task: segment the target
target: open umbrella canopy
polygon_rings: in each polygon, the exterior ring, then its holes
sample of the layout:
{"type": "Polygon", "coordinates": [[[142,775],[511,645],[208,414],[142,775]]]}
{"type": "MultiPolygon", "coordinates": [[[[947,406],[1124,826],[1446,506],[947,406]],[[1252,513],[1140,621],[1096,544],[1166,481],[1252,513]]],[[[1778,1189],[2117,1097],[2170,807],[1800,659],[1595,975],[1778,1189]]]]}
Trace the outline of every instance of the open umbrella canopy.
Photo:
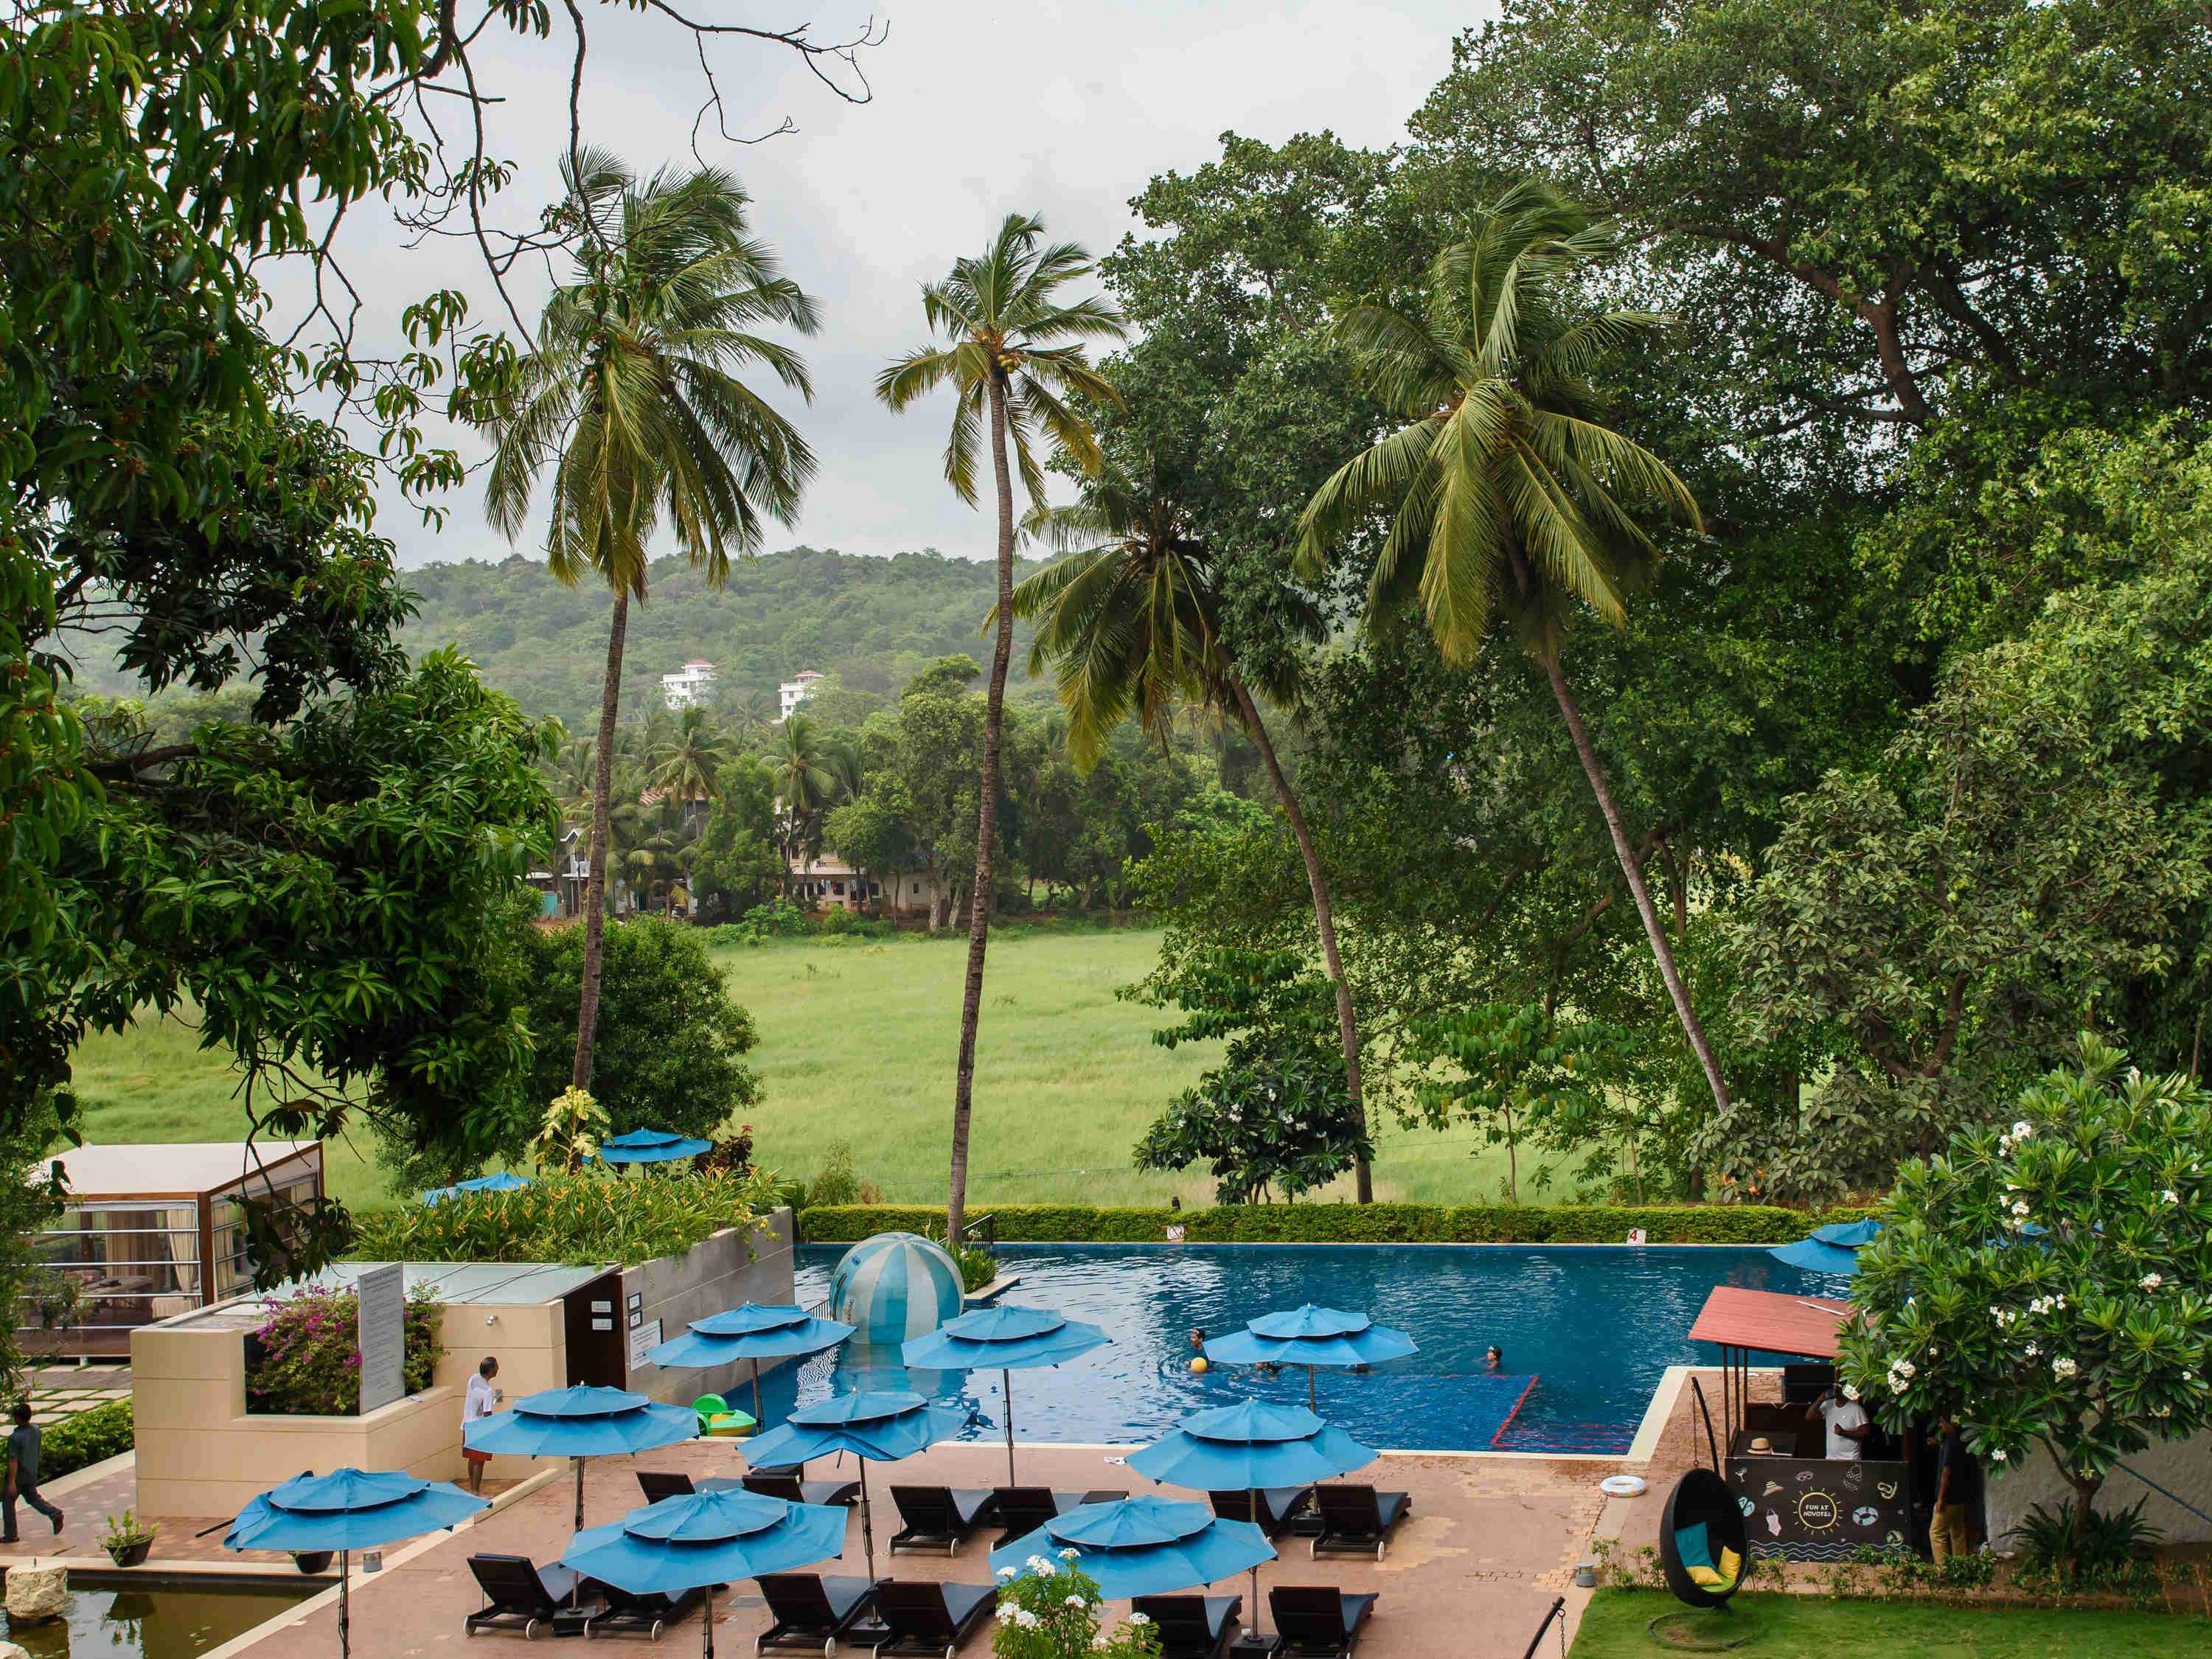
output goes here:
{"type": "Polygon", "coordinates": [[[711,1150],[711,1143],[705,1139],[679,1136],[665,1130],[640,1129],[600,1141],[596,1156],[609,1164],[647,1164],[674,1161],[693,1158],[711,1150]]]}
{"type": "Polygon", "coordinates": [[[1298,1486],[1340,1475],[1370,1463],[1377,1454],[1304,1408],[1250,1400],[1195,1413],[1158,1441],[1128,1455],[1127,1465],[1151,1479],[1191,1489],[1212,1491],[1298,1486]]]}
{"type": "Polygon", "coordinates": [[[642,1394],[612,1389],[580,1385],[537,1393],[517,1401],[510,1409],[483,1418],[465,1425],[465,1445],[467,1449],[502,1455],[580,1457],[621,1454],[655,1449],[697,1437],[697,1414],[689,1407],[656,1403],[642,1394]]]}
{"type": "Polygon", "coordinates": [[[499,1173],[464,1181],[447,1187],[427,1190],[422,1194],[422,1202],[432,1204],[459,1194],[483,1192],[506,1192],[525,1189],[532,1184],[530,1178],[508,1172],[499,1173]]]}
{"type": "Polygon", "coordinates": [[[797,1408],[785,1423],[757,1437],[745,1446],[745,1460],[755,1468],[782,1468],[843,1452],[880,1462],[896,1462],[920,1452],[938,1441],[955,1437],[965,1425],[965,1414],[951,1407],[933,1405],[919,1394],[899,1391],[869,1391],[834,1396],[797,1408]]]}
{"type": "Polygon", "coordinates": [[[1881,1234],[1881,1223],[1869,1219],[1856,1222],[1832,1224],[1816,1229],[1808,1238],[1771,1249],[1769,1254],[1778,1260],[1805,1270],[1838,1276],[1850,1276],[1857,1272],[1857,1251],[1881,1234]]]}
{"type": "Polygon", "coordinates": [[[1415,1343],[1402,1332],[1373,1325],[1365,1315],[1305,1304],[1295,1310],[1267,1315],[1249,1322],[1245,1329],[1206,1341],[1204,1352],[1210,1360],[1230,1364],[1269,1364],[1344,1367],[1375,1364],[1410,1356],[1418,1351],[1415,1343]]]}
{"type": "Polygon", "coordinates": [[[452,1526],[489,1505],[450,1483],[429,1481],[399,1472],[368,1472],[345,1468],[325,1475],[302,1474],[253,1498],[239,1515],[223,1540],[228,1548],[307,1552],[377,1547],[452,1526]]]}
{"type": "Polygon", "coordinates": [[[630,1512],[618,1522],[579,1532],[561,1557],[564,1565],[633,1594],[678,1593],[701,1587],[804,1568],[841,1555],[848,1513],[842,1508],[800,1504],[741,1491],[714,1490],[671,1498],[630,1512]]]}
{"type": "Polygon", "coordinates": [[[805,1356],[836,1346],[853,1335],[853,1326],[810,1315],[797,1305],[748,1304],[690,1323],[685,1333],[648,1350],[647,1357],[653,1364],[684,1368],[708,1368],[737,1361],[805,1356]]]}
{"type": "Polygon", "coordinates": [[[1100,1327],[1066,1318],[1054,1310],[1025,1307],[995,1306],[981,1309],[951,1320],[933,1332],[903,1342],[902,1362],[909,1367],[938,1370],[1011,1370],[1055,1365],[1090,1352],[1111,1340],[1100,1327]]]}
{"type": "Polygon", "coordinates": [[[1108,1600],[1170,1593],[1216,1583],[1276,1558],[1261,1528],[1250,1522],[1220,1520],[1205,1504],[1146,1496],[1079,1508],[990,1553],[991,1565],[996,1573],[1056,1571],[1068,1560],[1094,1580],[1108,1600]]]}

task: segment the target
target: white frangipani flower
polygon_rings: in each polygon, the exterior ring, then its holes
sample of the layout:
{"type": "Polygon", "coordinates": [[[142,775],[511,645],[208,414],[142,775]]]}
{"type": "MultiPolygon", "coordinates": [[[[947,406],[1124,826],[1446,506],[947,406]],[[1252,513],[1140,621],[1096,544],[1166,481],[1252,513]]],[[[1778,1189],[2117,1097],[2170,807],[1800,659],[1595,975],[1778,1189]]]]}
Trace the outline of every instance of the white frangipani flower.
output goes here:
{"type": "Polygon", "coordinates": [[[2078,1374],[2078,1364],[2073,1358],[2063,1357],[2053,1358],[2051,1366],[2055,1375],[2063,1379],[2070,1379],[2078,1374]]]}
{"type": "Polygon", "coordinates": [[[2153,1271],[2144,1274],[2138,1281],[2139,1286],[2144,1290],[2154,1291],[2161,1287],[2164,1281],[2160,1273],[2153,1271]]]}

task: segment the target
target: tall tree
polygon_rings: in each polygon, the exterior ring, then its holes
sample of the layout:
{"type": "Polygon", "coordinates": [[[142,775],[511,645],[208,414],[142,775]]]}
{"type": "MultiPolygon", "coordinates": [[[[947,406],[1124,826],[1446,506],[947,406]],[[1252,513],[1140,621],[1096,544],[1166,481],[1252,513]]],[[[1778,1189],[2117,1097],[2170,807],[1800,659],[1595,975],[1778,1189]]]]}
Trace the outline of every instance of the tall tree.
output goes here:
{"type": "MultiPolygon", "coordinates": [[[[1329,889],[1315,837],[1281,765],[1253,690],[1280,708],[1297,698],[1298,660],[1291,652],[1271,652],[1262,672],[1249,674],[1238,662],[1223,631],[1220,560],[1191,526],[1179,502],[1153,478],[1139,483],[1115,467],[1087,482],[1079,503],[1032,514],[1031,527],[1067,556],[1027,579],[1013,592],[1012,613],[1020,619],[1041,618],[1032,649],[1032,672],[1055,663],[1070,754],[1085,772],[1099,760],[1111,729],[1131,715],[1165,748],[1178,708],[1193,707],[1236,720],[1256,746],[1302,854],[1321,945],[1333,994],[1350,1108],[1364,1122],[1359,1034],[1352,991],[1339,950],[1329,889]]],[[[1356,1160],[1358,1200],[1372,1201],[1371,1167],[1364,1152],[1356,1160]]],[[[1324,631],[1318,609],[1307,604],[1300,612],[1301,631],[1316,641],[1324,631]]]]}
{"type": "Polygon", "coordinates": [[[976,451],[987,421],[997,516],[997,625],[988,684],[969,946],[957,1061],[948,1200],[947,1238],[962,1238],[975,1047],[990,916],[1005,687],[1011,651],[1012,574],[1017,530],[1012,471],[1018,470],[1032,508],[1045,506],[1044,465],[1057,453],[1084,472],[1095,473],[1102,464],[1097,441],[1084,416],[1066,400],[1072,396],[1111,404],[1118,396],[1087,361],[1085,340],[1121,338],[1125,330],[1119,312],[1096,296],[1063,304],[1060,292],[1093,269],[1088,253],[1073,243],[1042,244],[1042,222],[1033,216],[1009,215],[985,254],[957,261],[947,278],[923,287],[923,308],[933,343],[894,362],[878,378],[877,394],[895,412],[948,383],[957,397],[945,462],[945,477],[963,501],[977,505],[976,451]]]}
{"type": "Polygon", "coordinates": [[[779,830],[787,862],[816,841],[819,818],[836,799],[836,778],[825,763],[823,747],[810,718],[795,714],[784,721],[770,763],[779,806],[779,830]]]}
{"type": "Polygon", "coordinates": [[[694,706],[683,710],[650,775],[651,786],[667,792],[682,806],[719,799],[718,773],[730,763],[734,750],[709,710],[694,706]]]}
{"type": "Polygon", "coordinates": [[[568,213],[581,222],[574,278],[548,300],[535,349],[519,362],[516,392],[495,403],[485,422],[496,444],[488,485],[492,522],[512,539],[525,524],[538,474],[553,467],[548,566],[569,586],[593,571],[614,593],[599,722],[574,1087],[590,1086],[603,950],[611,769],[629,604],[645,599],[648,542],[665,516],[684,554],[718,581],[732,556],[757,548],[764,514],[788,522],[815,463],[798,431],[737,375],[743,368],[765,365],[787,387],[811,398],[804,362],[786,346],[750,331],[773,322],[810,333],[818,325],[816,307],[747,228],[745,192],[720,169],[657,173],[642,185],[611,153],[585,148],[563,164],[568,213]]]}
{"type": "Polygon", "coordinates": [[[1665,326],[1655,313],[1578,305],[1577,283],[1617,250],[1610,228],[1545,185],[1527,182],[1510,188],[1431,264],[1422,316],[1370,305],[1348,310],[1338,327],[1373,392],[1407,422],[1336,470],[1301,516],[1298,561],[1310,571],[1380,508],[1395,515],[1373,563],[1366,599],[1371,620],[1417,601],[1446,661],[1464,665],[1479,653],[1502,613],[1546,677],[1604,821],[1671,1002],[1719,1109],[1729,1108],[1727,1086],[1691,1002],[1624,821],[1561,665],[1566,627],[1580,605],[1618,625],[1626,618],[1625,596],[1656,560],[1658,549],[1631,509],[1644,506],[1703,528],[1687,488],[1658,457],[1600,422],[1601,400],[1589,377],[1605,356],[1665,326]]]}

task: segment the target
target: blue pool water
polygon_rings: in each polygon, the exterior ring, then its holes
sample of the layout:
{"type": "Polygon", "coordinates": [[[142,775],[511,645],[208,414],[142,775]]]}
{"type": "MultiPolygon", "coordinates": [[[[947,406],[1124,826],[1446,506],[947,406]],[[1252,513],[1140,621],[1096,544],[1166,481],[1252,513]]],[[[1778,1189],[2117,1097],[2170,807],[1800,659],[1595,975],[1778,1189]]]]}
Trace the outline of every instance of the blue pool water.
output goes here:
{"type": "MultiPolygon", "coordinates": [[[[1367,1374],[1318,1373],[1321,1414],[1380,1449],[1613,1452],[1625,1449],[1668,1365],[1717,1362],[1718,1352],[1685,1335],[1711,1288],[1722,1283],[1797,1293],[1838,1295],[1837,1282],[1778,1263],[1759,1247],[1010,1246],[999,1250],[1003,1270],[1022,1276],[1007,1303],[1047,1307],[1103,1327],[1115,1341],[1061,1367],[1014,1374],[1017,1437],[1027,1440],[1121,1443],[1155,1437],[1194,1410],[1255,1395],[1304,1402],[1308,1382],[1302,1370],[1267,1378],[1248,1368],[1219,1366],[1200,1376],[1188,1370],[1189,1329],[1222,1335],[1259,1314],[1308,1302],[1367,1312],[1376,1322],[1408,1331],[1421,1352],[1367,1374]],[[1504,1376],[1484,1374],[1484,1351],[1493,1343],[1504,1350],[1504,1376]]],[[[771,1374],[763,1406],[772,1423],[799,1402],[860,1388],[909,1387],[966,1410],[973,1439],[1000,1436],[1004,1422],[999,1375],[903,1370],[893,1354],[850,1348],[771,1374]]],[[[809,1306],[823,1299],[842,1246],[800,1249],[797,1294],[809,1306]]]]}

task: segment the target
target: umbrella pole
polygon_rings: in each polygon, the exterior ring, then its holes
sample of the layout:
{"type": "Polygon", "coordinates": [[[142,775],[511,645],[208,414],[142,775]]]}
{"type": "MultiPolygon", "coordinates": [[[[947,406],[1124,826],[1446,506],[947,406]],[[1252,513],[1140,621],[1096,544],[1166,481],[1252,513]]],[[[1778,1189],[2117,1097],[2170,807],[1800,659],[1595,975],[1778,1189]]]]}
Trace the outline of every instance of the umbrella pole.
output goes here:
{"type": "Polygon", "coordinates": [[[714,1654],[713,1628],[714,1615],[713,1586],[706,1586],[704,1610],[704,1659],[713,1659],[714,1654]]]}
{"type": "Polygon", "coordinates": [[[342,1659],[349,1655],[349,1550],[342,1549],[340,1553],[341,1565],[340,1601],[338,1626],[342,1659]]]}
{"type": "Polygon", "coordinates": [[[764,1413],[762,1401],[762,1392],[760,1378],[761,1362],[756,1358],[751,1380],[755,1409],[756,1429],[765,1427],[764,1413]]]}
{"type": "Polygon", "coordinates": [[[872,1585],[874,1582],[872,1516],[866,1478],[867,1460],[863,1456],[857,1459],[860,1472],[860,1506],[863,1528],[864,1549],[868,1580],[872,1585]]]}
{"type": "Polygon", "coordinates": [[[1310,1408],[1317,1413],[1317,1399],[1316,1383],[1316,1368],[1310,1364],[1307,1367],[1309,1374],[1309,1393],[1310,1408]]]}
{"type": "MultiPolygon", "coordinates": [[[[1251,1570],[1251,1586],[1252,1603],[1251,1621],[1247,1627],[1255,1638],[1264,1638],[1262,1610],[1259,1590],[1259,1565],[1255,1562],[1251,1570]]],[[[1260,1490],[1255,1487],[1249,1493],[1250,1517],[1255,1523],[1261,1522],[1260,1490]]],[[[1262,1526],[1263,1536],[1267,1531],[1262,1526]]]]}
{"type": "Polygon", "coordinates": [[[584,1528],[584,1460],[580,1456],[572,1460],[575,1468],[575,1492],[574,1529],[580,1533],[584,1528]]]}
{"type": "Polygon", "coordinates": [[[1010,1370],[1002,1370],[1002,1389],[1005,1405],[1006,1444],[1008,1462],[1008,1483],[1011,1487],[1017,1484],[1014,1457],[1014,1429],[1012,1401],[1010,1370]]]}

